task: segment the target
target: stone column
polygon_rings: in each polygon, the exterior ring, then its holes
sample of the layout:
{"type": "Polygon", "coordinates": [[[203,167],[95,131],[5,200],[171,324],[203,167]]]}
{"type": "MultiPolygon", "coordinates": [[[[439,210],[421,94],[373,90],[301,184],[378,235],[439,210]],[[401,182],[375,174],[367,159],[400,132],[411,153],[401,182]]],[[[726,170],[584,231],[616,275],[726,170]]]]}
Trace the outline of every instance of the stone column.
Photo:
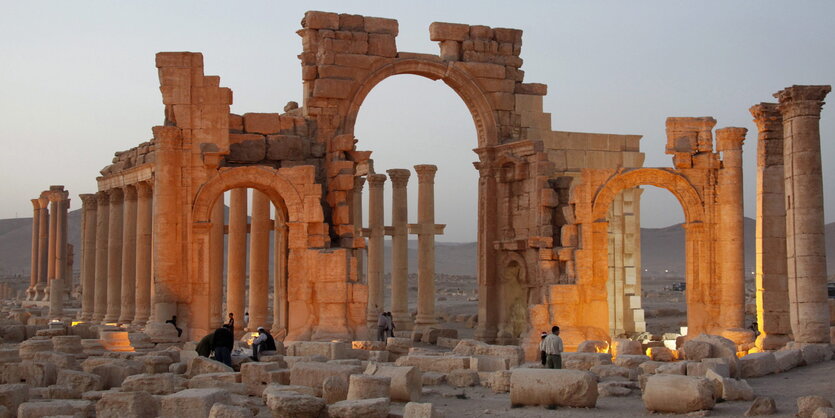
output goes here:
{"type": "Polygon", "coordinates": [[[107,311],[108,258],[109,250],[108,240],[109,236],[109,196],[107,191],[100,191],[96,193],[97,205],[96,221],[95,286],[95,300],[92,321],[97,322],[102,321],[107,311]]]}
{"type": "Polygon", "coordinates": [[[151,310],[152,255],[152,190],[149,183],[145,182],[136,183],[137,201],[136,230],[136,261],[135,278],[136,282],[135,293],[135,302],[136,306],[133,324],[143,325],[148,322],[151,310]]]}
{"type": "Polygon", "coordinates": [[[118,321],[120,323],[129,323],[134,319],[135,311],[136,285],[136,251],[137,229],[137,192],[135,186],[127,186],[124,188],[123,221],[122,261],[121,272],[121,309],[118,321]]]}
{"type": "Polygon", "coordinates": [[[47,281],[44,290],[44,300],[49,301],[51,296],[52,286],[52,282],[56,276],[57,247],[56,238],[57,238],[58,214],[57,202],[50,191],[46,194],[49,202],[49,224],[47,243],[47,281]]]}
{"type": "Polygon", "coordinates": [[[95,280],[96,258],[96,233],[97,211],[97,203],[95,194],[81,194],[82,204],[83,227],[82,234],[82,248],[81,252],[82,256],[81,278],[82,296],[82,310],[80,319],[84,321],[90,321],[93,315],[95,302],[95,280]]]}
{"type": "Polygon", "coordinates": [[[789,318],[787,265],[786,252],[786,225],[785,186],[783,156],[783,132],[782,117],[775,103],[761,103],[750,108],[751,113],[758,128],[757,159],[757,173],[756,253],[755,265],[756,282],[757,319],[760,335],[757,340],[757,346],[762,350],[777,350],[788,342],[791,329],[789,318]]]}
{"type": "Polygon", "coordinates": [[[40,214],[41,208],[39,199],[30,199],[33,206],[32,236],[31,249],[30,278],[30,285],[27,289],[27,300],[34,300],[35,294],[35,289],[38,282],[39,274],[39,237],[40,214]]]}
{"type": "Polygon", "coordinates": [[[277,213],[274,231],[274,240],[275,244],[274,253],[274,281],[273,320],[271,332],[273,336],[286,336],[288,324],[287,277],[288,243],[288,232],[286,224],[277,213]]]}
{"type": "Polygon", "coordinates": [[[40,301],[45,300],[47,282],[49,258],[49,228],[50,216],[48,206],[50,200],[43,194],[39,199],[40,205],[38,241],[39,245],[38,256],[38,262],[39,266],[38,271],[39,276],[35,288],[35,300],[40,301]]]}
{"type": "Polygon", "coordinates": [[[222,325],[223,321],[222,313],[223,295],[223,269],[224,247],[225,207],[223,193],[218,198],[213,207],[211,214],[211,221],[212,225],[209,234],[209,302],[210,312],[209,323],[210,329],[217,329],[222,325]]]}
{"type": "MultiPolygon", "coordinates": [[[[255,330],[259,326],[265,326],[267,319],[267,305],[269,289],[269,232],[271,228],[270,223],[270,200],[264,193],[253,189],[252,200],[252,209],[250,235],[250,267],[249,306],[250,319],[247,330],[255,330]]],[[[243,325],[243,316],[239,320],[243,325]]]]}
{"type": "Polygon", "coordinates": [[[415,170],[418,176],[419,185],[418,198],[418,222],[416,226],[418,237],[418,300],[417,315],[415,323],[417,328],[436,324],[435,313],[435,256],[434,237],[436,233],[443,232],[437,230],[434,217],[434,179],[437,169],[436,165],[415,165],[415,170]]]}
{"type": "Polygon", "coordinates": [[[774,94],[779,100],[779,109],[783,117],[785,186],[786,200],[786,227],[787,261],[790,321],[795,341],[802,343],[830,343],[830,319],[827,295],[827,272],[825,247],[822,169],[820,146],[820,131],[819,120],[824,98],[831,90],[831,86],[792,86],[774,94]]]}
{"type": "Polygon", "coordinates": [[[63,186],[55,186],[50,188],[54,190],[50,197],[50,201],[53,214],[52,218],[55,222],[55,227],[54,229],[55,237],[50,237],[50,243],[54,245],[53,250],[54,257],[50,257],[53,267],[51,271],[53,275],[50,279],[50,293],[49,314],[50,318],[60,318],[63,314],[64,290],[67,273],[67,213],[69,205],[68,193],[63,190],[63,186]]]}
{"type": "MultiPolygon", "coordinates": [[[[353,211],[354,237],[362,237],[363,210],[362,197],[362,192],[365,181],[365,177],[354,177],[353,204],[353,211]]],[[[364,282],[364,270],[365,272],[364,261],[366,248],[358,248],[354,251],[357,262],[357,282],[364,282]]]]}
{"type": "Polygon", "coordinates": [[[386,175],[380,174],[372,174],[367,177],[369,186],[368,247],[368,263],[367,286],[368,290],[367,325],[370,330],[377,330],[378,315],[384,310],[383,280],[384,262],[384,186],[386,179],[386,175]]]}
{"type": "Polygon", "coordinates": [[[412,319],[408,307],[408,214],[407,185],[411,172],[407,169],[391,169],[387,171],[392,183],[392,225],[391,229],[392,243],[391,298],[391,311],[394,322],[398,330],[409,330],[413,329],[412,319]]]}
{"type": "Polygon", "coordinates": [[[107,291],[107,310],[103,322],[112,323],[119,320],[121,309],[121,285],[123,233],[123,206],[124,194],[121,189],[110,189],[110,209],[108,233],[108,258],[107,291]]]}
{"type": "Polygon", "coordinates": [[[718,176],[719,241],[722,277],[721,300],[721,326],[725,328],[744,328],[745,292],[743,206],[742,146],[747,132],[746,128],[729,127],[716,130],[717,151],[722,153],[722,167],[719,171],[718,176]]]}
{"type": "Polygon", "coordinates": [[[247,188],[238,188],[230,190],[230,205],[228,238],[227,289],[227,313],[233,313],[237,321],[242,327],[245,307],[246,283],[247,225],[247,188]]]}
{"type": "Polygon", "coordinates": [[[493,149],[482,149],[476,150],[480,161],[474,163],[475,168],[479,171],[478,234],[478,258],[477,275],[479,300],[478,305],[478,325],[474,335],[476,339],[489,343],[495,342],[497,334],[498,310],[494,308],[499,302],[499,295],[498,276],[496,264],[497,252],[493,244],[498,238],[497,227],[498,223],[497,178],[494,163],[495,158],[493,149]]]}

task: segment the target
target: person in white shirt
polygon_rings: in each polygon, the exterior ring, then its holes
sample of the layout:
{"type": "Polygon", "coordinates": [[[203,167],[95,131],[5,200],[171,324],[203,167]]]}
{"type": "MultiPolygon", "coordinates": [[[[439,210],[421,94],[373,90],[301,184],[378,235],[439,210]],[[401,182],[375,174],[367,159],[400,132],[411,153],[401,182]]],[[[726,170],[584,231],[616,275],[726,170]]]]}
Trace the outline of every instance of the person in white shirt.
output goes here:
{"type": "Polygon", "coordinates": [[[561,369],[562,367],[561,354],[564,348],[562,339],[559,337],[560,329],[556,325],[552,327],[552,333],[548,335],[542,343],[542,345],[546,354],[546,368],[555,369],[561,369]]]}

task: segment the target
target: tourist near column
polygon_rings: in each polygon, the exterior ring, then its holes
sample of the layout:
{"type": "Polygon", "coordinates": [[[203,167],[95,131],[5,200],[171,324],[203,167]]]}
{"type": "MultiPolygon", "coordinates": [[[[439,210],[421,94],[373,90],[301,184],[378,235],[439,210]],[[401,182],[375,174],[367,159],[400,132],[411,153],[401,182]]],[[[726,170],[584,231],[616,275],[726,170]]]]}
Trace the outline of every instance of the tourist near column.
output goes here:
{"type": "Polygon", "coordinates": [[[123,208],[124,192],[119,188],[115,188],[110,190],[109,196],[110,200],[110,207],[108,235],[107,311],[103,321],[107,323],[114,323],[118,321],[121,309],[121,284],[122,262],[123,230],[123,208]]]}
{"type": "Polygon", "coordinates": [[[820,116],[824,98],[831,90],[831,86],[791,86],[775,94],[783,120],[784,144],[784,165],[786,204],[786,239],[790,321],[795,342],[804,343],[830,343],[830,317],[827,292],[827,271],[825,246],[822,165],[820,149],[820,116]]]}
{"type": "Polygon", "coordinates": [[[435,235],[443,233],[444,225],[436,225],[434,217],[434,178],[438,168],[434,165],[417,165],[413,166],[418,176],[419,187],[418,196],[418,223],[410,226],[410,233],[418,233],[418,303],[415,327],[423,327],[436,324],[435,311],[435,254],[434,239],[435,235]]]}
{"type": "Polygon", "coordinates": [[[80,319],[83,321],[90,321],[93,315],[95,302],[95,279],[96,257],[96,244],[97,200],[95,194],[83,194],[79,195],[82,201],[82,248],[81,252],[82,258],[81,274],[82,300],[82,309],[80,319]]]}
{"type": "Polygon", "coordinates": [[[218,198],[213,207],[211,214],[211,225],[209,240],[209,306],[210,310],[209,325],[212,330],[219,328],[223,322],[222,312],[223,298],[223,269],[224,247],[224,232],[225,222],[224,218],[225,206],[223,198],[223,193],[218,198]]]}
{"type": "Polygon", "coordinates": [[[38,256],[39,263],[38,274],[38,280],[35,287],[35,301],[41,301],[45,300],[47,282],[49,258],[49,224],[50,220],[49,209],[49,201],[45,194],[42,193],[39,199],[41,209],[39,216],[39,236],[38,241],[39,245],[38,256]]]}
{"type": "Polygon", "coordinates": [[[783,156],[783,132],[782,117],[775,103],[761,103],[750,108],[751,113],[758,128],[757,159],[757,201],[755,243],[755,259],[757,319],[760,334],[756,341],[756,346],[762,350],[776,350],[788,343],[791,330],[789,319],[786,246],[786,225],[785,186],[783,156]]]}
{"type": "Polygon", "coordinates": [[[123,234],[122,257],[121,280],[121,309],[118,321],[120,323],[131,323],[134,318],[135,312],[136,280],[136,247],[137,221],[136,217],[137,209],[137,200],[136,187],[129,185],[124,188],[123,219],[123,234]]]}
{"type": "Polygon", "coordinates": [[[35,290],[38,281],[39,273],[39,254],[38,254],[40,246],[39,242],[40,208],[40,199],[30,199],[33,206],[33,213],[31,247],[30,272],[30,285],[27,289],[27,300],[34,300],[35,290]]]}
{"type": "Polygon", "coordinates": [[[384,247],[384,185],[387,177],[383,174],[372,174],[367,176],[369,187],[369,208],[367,236],[368,240],[368,263],[367,286],[368,290],[367,325],[372,335],[376,335],[378,318],[383,309],[384,298],[383,291],[384,247]]]}
{"type": "Polygon", "coordinates": [[[227,287],[227,314],[224,318],[228,317],[228,313],[233,313],[237,319],[239,330],[243,328],[243,318],[245,310],[246,281],[247,213],[247,188],[237,188],[230,191],[229,228],[228,238],[227,287]]]}
{"type": "MultiPolygon", "coordinates": [[[[253,331],[259,326],[264,326],[267,320],[268,308],[267,304],[269,288],[268,276],[269,268],[269,241],[270,221],[270,200],[264,193],[253,189],[252,198],[252,208],[250,234],[250,265],[249,308],[250,320],[247,327],[249,331],[253,331]]],[[[243,315],[239,315],[239,319],[243,325],[243,315]]]]}
{"type": "Polygon", "coordinates": [[[721,255],[722,286],[721,293],[721,317],[720,322],[724,328],[743,328],[745,313],[744,231],[743,224],[743,197],[742,146],[748,129],[735,127],[729,127],[716,130],[717,151],[722,153],[722,167],[718,173],[718,199],[720,232],[719,243],[721,255]]]}
{"type": "Polygon", "coordinates": [[[109,194],[105,191],[100,191],[96,193],[97,207],[96,219],[95,276],[95,298],[94,309],[92,319],[93,322],[102,322],[107,311],[108,256],[109,252],[108,240],[109,236],[109,194]]]}
{"type": "Polygon", "coordinates": [[[407,169],[391,169],[387,171],[392,184],[392,209],[391,234],[392,238],[391,285],[391,311],[394,324],[398,330],[409,330],[413,328],[412,319],[408,309],[408,214],[407,185],[411,172],[407,169]]]}
{"type": "Polygon", "coordinates": [[[67,213],[69,205],[68,192],[64,191],[62,186],[57,186],[50,196],[50,200],[52,209],[56,215],[54,219],[56,221],[54,245],[54,275],[50,282],[50,293],[49,314],[50,318],[56,319],[63,316],[63,309],[65,284],[68,285],[66,278],[67,276],[67,235],[68,231],[67,218],[67,213]]]}
{"type": "Polygon", "coordinates": [[[140,182],[135,185],[137,194],[136,235],[136,263],[135,316],[132,323],[138,325],[145,325],[150,318],[151,306],[151,294],[152,264],[151,260],[152,248],[152,190],[148,182],[140,182]]]}

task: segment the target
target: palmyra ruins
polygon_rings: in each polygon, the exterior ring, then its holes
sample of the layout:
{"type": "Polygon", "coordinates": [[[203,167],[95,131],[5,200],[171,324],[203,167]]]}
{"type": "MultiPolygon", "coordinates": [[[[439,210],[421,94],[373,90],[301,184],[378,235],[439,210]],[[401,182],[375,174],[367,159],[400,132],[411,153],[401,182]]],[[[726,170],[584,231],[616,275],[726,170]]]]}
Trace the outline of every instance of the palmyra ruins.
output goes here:
{"type": "MultiPolygon", "coordinates": [[[[155,56],[166,120],[153,128],[153,138],[117,155],[101,172],[96,193],[82,194],[82,249],[67,246],[68,191],[53,185],[33,199],[31,280],[0,329],[4,339],[21,345],[0,350],[3,363],[0,405],[16,416],[264,416],[429,417],[443,413],[433,402],[418,403],[427,386],[482,387],[509,395],[508,405],[594,407],[599,397],[641,393],[647,410],[682,413],[713,408],[717,399],[753,401],[754,393],[745,380],[831,360],[835,335],[833,301],[827,298],[819,119],[829,86],[790,86],[774,94],[777,103],[759,103],[749,109],[757,125],[756,297],[758,334],[745,327],[742,179],[744,128],[715,128],[713,117],[668,117],[666,153],[673,157],[671,167],[644,167],[639,136],[555,131],[542,107],[547,85],[525,82],[521,65],[522,30],[437,22],[429,26],[430,39],[440,45],[439,55],[397,51],[398,21],[393,19],[308,11],[301,22],[303,103],[289,102],[282,113],[231,114],[232,90],[205,72],[202,53],[165,51],[155,56]],[[375,172],[372,150],[357,150],[353,128],[364,99],[379,82],[401,73],[441,80],[458,94],[472,114],[478,137],[478,319],[473,340],[440,325],[435,308],[435,236],[444,233],[434,208],[435,165],[416,160],[414,167],[375,172]],[[663,187],[676,197],[685,213],[687,333],[669,340],[647,338],[641,299],[640,185],[663,187]],[[265,326],[282,344],[259,363],[236,353],[232,367],[196,355],[195,342],[221,326],[231,312],[241,325],[246,311],[249,326],[235,326],[241,349],[246,347],[256,326],[265,326]],[[538,368],[540,332],[558,323],[565,344],[564,371],[538,368]],[[419,260],[416,313],[409,312],[406,249],[409,236],[417,236],[419,260]],[[379,314],[390,310],[398,327],[396,337],[374,342],[379,314]],[[384,237],[392,237],[390,303],[384,301],[384,237]],[[417,223],[408,223],[407,189],[417,180],[417,223]],[[384,214],[384,186],[391,181],[392,214],[384,214]],[[69,265],[81,263],[81,280],[74,285],[69,265]]],[[[809,399],[797,407],[826,412],[826,399],[809,399]]],[[[0,291],[7,301],[17,296],[7,284],[0,291]]],[[[750,408],[769,406],[761,397],[750,408]]]]}

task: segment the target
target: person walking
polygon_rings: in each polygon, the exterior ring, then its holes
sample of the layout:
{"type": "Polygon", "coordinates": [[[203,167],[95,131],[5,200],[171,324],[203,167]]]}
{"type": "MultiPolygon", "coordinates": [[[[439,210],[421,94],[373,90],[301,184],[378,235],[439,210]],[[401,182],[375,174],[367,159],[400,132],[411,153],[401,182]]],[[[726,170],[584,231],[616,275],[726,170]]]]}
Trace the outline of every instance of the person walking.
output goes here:
{"type": "Polygon", "coordinates": [[[553,369],[561,369],[562,367],[561,354],[564,348],[562,339],[559,337],[560,329],[557,325],[552,327],[552,333],[548,335],[542,342],[543,347],[546,355],[546,368],[553,369]]]}
{"type": "Polygon", "coordinates": [[[213,339],[212,340],[212,345],[214,349],[216,360],[231,367],[232,366],[231,359],[231,352],[234,346],[234,339],[232,330],[230,325],[227,324],[215,330],[213,339]]]}
{"type": "Polygon", "coordinates": [[[545,340],[548,334],[544,330],[541,334],[540,351],[541,363],[544,367],[546,365],[547,357],[544,344],[545,344],[545,340]]]}
{"type": "Polygon", "coordinates": [[[388,324],[388,320],[384,312],[381,312],[378,318],[377,331],[377,341],[386,341],[387,330],[388,324]]]}
{"type": "Polygon", "coordinates": [[[253,353],[251,358],[255,361],[259,361],[259,353],[266,351],[276,351],[276,344],[274,339],[269,332],[268,332],[262,327],[258,327],[257,331],[259,334],[257,338],[253,341],[252,345],[252,349],[253,353]]]}

